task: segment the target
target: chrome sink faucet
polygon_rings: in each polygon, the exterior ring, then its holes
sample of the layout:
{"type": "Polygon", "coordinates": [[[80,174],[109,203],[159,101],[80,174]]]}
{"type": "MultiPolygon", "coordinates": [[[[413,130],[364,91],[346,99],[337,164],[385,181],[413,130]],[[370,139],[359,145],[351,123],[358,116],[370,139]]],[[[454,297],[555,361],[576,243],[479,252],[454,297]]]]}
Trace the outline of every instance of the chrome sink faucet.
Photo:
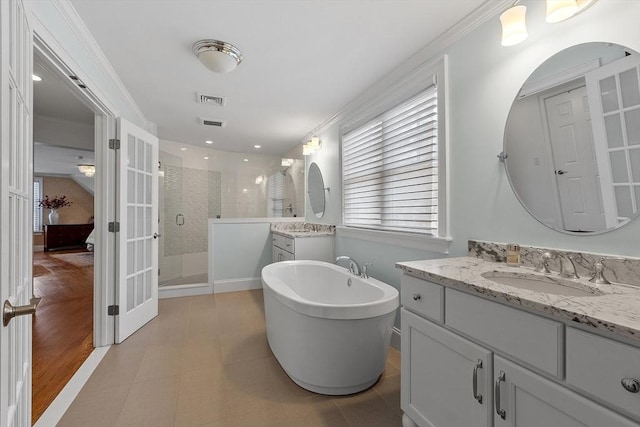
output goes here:
{"type": "Polygon", "coordinates": [[[353,259],[347,256],[338,256],[335,260],[334,264],[338,264],[341,261],[348,261],[348,268],[349,272],[355,275],[361,275],[361,269],[358,263],[353,259]]]}
{"type": "Polygon", "coordinates": [[[551,272],[549,268],[549,260],[553,259],[554,255],[550,252],[544,252],[541,250],[537,251],[540,255],[537,265],[534,271],[539,272],[541,272],[545,274],[550,274],[551,272]]]}
{"type": "Polygon", "coordinates": [[[569,255],[559,254],[558,256],[560,260],[560,271],[559,276],[566,278],[576,279],[579,278],[573,256],[569,255]]]}

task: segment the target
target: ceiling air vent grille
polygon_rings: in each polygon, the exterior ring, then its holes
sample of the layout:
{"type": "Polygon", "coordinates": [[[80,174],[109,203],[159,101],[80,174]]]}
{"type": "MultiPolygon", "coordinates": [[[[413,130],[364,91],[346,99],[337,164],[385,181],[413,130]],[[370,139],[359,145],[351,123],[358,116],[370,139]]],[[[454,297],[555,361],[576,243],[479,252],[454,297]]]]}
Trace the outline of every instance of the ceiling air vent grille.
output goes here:
{"type": "Polygon", "coordinates": [[[222,107],[225,106],[226,100],[226,98],[198,93],[196,93],[196,100],[197,102],[202,104],[217,105],[222,107]]]}
{"type": "Polygon", "coordinates": [[[198,119],[200,125],[219,127],[223,127],[225,126],[225,122],[207,119],[201,118],[198,119]]]}

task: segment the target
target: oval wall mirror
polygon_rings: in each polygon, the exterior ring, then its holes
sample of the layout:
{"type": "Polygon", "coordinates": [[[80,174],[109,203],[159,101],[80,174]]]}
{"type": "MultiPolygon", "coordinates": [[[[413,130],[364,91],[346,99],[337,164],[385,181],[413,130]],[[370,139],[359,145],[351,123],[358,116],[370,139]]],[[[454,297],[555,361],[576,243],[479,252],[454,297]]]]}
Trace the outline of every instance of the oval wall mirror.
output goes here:
{"type": "Polygon", "coordinates": [[[569,48],[554,55],[538,67],[525,82],[511,108],[506,124],[503,155],[508,178],[517,197],[528,212],[539,221],[556,230],[573,234],[598,233],[614,229],[628,223],[640,212],[640,55],[631,49],[610,43],[587,43],[569,48]]]}
{"type": "Polygon", "coordinates": [[[325,189],[322,174],[317,164],[314,162],[310,164],[307,179],[308,191],[310,203],[312,211],[317,218],[321,218],[323,216],[325,208],[325,189]]]}

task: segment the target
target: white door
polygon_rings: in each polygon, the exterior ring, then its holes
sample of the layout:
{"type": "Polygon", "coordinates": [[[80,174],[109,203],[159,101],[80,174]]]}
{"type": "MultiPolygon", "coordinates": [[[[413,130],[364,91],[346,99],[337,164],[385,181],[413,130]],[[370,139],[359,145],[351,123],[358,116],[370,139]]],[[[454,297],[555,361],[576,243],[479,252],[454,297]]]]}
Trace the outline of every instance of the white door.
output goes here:
{"type": "Polygon", "coordinates": [[[550,137],[564,229],[571,231],[592,231],[606,228],[600,191],[598,167],[595,158],[586,87],[582,86],[545,99],[545,107],[550,137]]]}
{"type": "Polygon", "coordinates": [[[637,427],[637,423],[619,415],[608,409],[538,375],[498,356],[494,356],[495,402],[494,422],[495,427],[539,427],[543,426],[564,427],[637,427]]]}
{"type": "MultiPolygon", "coordinates": [[[[22,0],[0,1],[0,41],[1,45],[0,86],[0,131],[1,135],[0,156],[0,302],[8,302],[15,306],[25,306],[25,312],[29,312],[29,306],[32,293],[32,192],[32,80],[32,34],[22,0]]],[[[0,427],[31,426],[31,334],[32,320],[30,314],[11,319],[7,325],[0,326],[0,427]]]]}
{"type": "Polygon", "coordinates": [[[612,227],[633,217],[640,208],[640,55],[634,54],[610,63],[585,75],[592,116],[596,156],[601,173],[602,189],[607,227],[612,227]]]}
{"type": "Polygon", "coordinates": [[[118,258],[117,313],[116,321],[115,342],[120,343],[158,314],[158,148],[158,139],[154,136],[123,119],[118,119],[118,136],[121,148],[117,151],[119,200],[117,209],[119,221],[119,230],[117,234],[118,258]]]}
{"type": "Polygon", "coordinates": [[[402,308],[401,312],[402,328],[402,351],[401,408],[416,423],[421,426],[440,427],[460,426],[479,427],[487,427],[492,425],[492,404],[491,381],[492,375],[491,352],[441,327],[402,308]]]}

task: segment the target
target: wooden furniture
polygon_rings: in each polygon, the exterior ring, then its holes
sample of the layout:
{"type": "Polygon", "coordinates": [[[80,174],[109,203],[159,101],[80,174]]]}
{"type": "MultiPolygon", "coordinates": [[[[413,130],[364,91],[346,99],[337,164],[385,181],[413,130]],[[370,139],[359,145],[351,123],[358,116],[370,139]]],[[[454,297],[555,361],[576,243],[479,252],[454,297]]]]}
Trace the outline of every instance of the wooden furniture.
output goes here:
{"type": "Polygon", "coordinates": [[[44,251],[48,251],[63,248],[84,247],[86,239],[94,228],[94,224],[57,224],[55,225],[44,225],[44,251]]]}
{"type": "Polygon", "coordinates": [[[272,262],[286,261],[298,259],[313,260],[332,262],[334,261],[333,250],[333,235],[320,235],[316,236],[292,237],[282,234],[276,232],[272,232],[272,262]]]}
{"type": "Polygon", "coordinates": [[[482,426],[486,427],[529,426],[636,426],[640,416],[639,394],[631,389],[637,385],[640,363],[640,348],[635,347],[565,325],[559,322],[420,279],[403,274],[401,298],[402,335],[401,406],[404,412],[403,427],[482,426]]]}

